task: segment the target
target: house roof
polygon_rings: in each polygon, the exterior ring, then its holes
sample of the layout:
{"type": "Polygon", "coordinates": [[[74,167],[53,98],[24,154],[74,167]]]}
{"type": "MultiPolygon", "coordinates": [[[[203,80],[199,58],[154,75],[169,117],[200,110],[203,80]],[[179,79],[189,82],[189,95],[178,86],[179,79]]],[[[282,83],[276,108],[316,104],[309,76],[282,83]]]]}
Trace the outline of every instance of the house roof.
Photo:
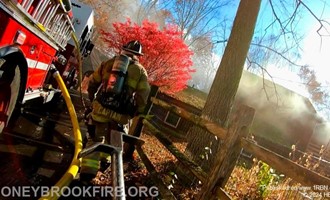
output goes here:
{"type": "Polygon", "coordinates": [[[207,97],[208,94],[195,88],[188,86],[187,88],[181,91],[174,94],[167,94],[170,96],[185,103],[195,107],[201,110],[204,107],[207,97]]]}
{"type": "MultiPolygon", "coordinates": [[[[314,115],[317,113],[313,105],[309,99],[291,90],[273,82],[262,77],[252,73],[244,70],[242,76],[237,94],[236,99],[240,98],[244,100],[248,105],[257,109],[260,108],[261,110],[263,106],[273,106],[280,110],[284,112],[300,112],[305,111],[309,113],[314,115]]],[[[201,109],[204,107],[208,94],[195,88],[191,87],[187,87],[186,89],[175,94],[169,95],[174,98],[196,107],[196,108],[201,109]]]]}
{"type": "Polygon", "coordinates": [[[237,98],[243,98],[248,105],[257,109],[266,106],[270,105],[276,107],[276,109],[285,112],[299,112],[297,113],[306,112],[316,114],[316,110],[310,100],[306,97],[300,94],[285,87],[275,83],[262,77],[247,71],[244,71],[242,76],[237,94],[237,98]]]}

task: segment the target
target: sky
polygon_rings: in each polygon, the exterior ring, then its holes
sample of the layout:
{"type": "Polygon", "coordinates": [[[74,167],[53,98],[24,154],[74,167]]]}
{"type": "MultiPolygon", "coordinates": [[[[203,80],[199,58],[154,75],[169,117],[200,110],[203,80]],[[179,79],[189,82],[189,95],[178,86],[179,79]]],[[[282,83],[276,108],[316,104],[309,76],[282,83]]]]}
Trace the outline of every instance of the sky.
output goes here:
{"type": "MultiPolygon", "coordinates": [[[[330,24],[325,23],[326,26],[319,33],[329,36],[321,36],[316,32],[320,27],[319,21],[305,8],[301,5],[301,11],[297,18],[298,22],[296,27],[300,34],[304,36],[304,38],[301,43],[300,58],[297,62],[297,64],[304,65],[309,65],[312,69],[316,71],[317,80],[322,83],[323,87],[330,89],[330,77],[328,72],[330,63],[330,24]]],[[[267,70],[271,75],[275,82],[308,98],[309,95],[305,87],[305,85],[297,74],[299,67],[284,67],[274,63],[267,63],[267,70]]],[[[264,33],[264,28],[268,26],[275,19],[268,0],[262,0],[262,4],[260,9],[255,33],[254,37],[264,33]]],[[[330,22],[330,0],[327,4],[325,0],[302,0],[306,5],[319,19],[323,19],[330,22]]],[[[278,1],[272,1],[277,13],[282,20],[286,19],[280,15],[283,14],[291,13],[295,7],[295,3],[282,10],[283,5],[277,5],[278,1]]],[[[233,6],[231,10],[227,10],[227,13],[233,17],[235,16],[239,2],[239,0],[235,0],[235,6],[233,6]]],[[[297,2],[293,0],[287,0],[283,2],[297,2]]]]}
{"type": "MultiPolygon", "coordinates": [[[[322,85],[322,89],[327,90],[330,94],[330,78],[329,74],[330,60],[330,24],[326,22],[318,34],[318,30],[321,26],[319,21],[314,17],[330,22],[330,2],[327,0],[302,0],[315,15],[315,17],[306,9],[302,9],[301,18],[297,28],[302,31],[300,33],[305,36],[301,43],[300,59],[296,62],[301,65],[309,65],[316,73],[317,79],[322,85]]],[[[275,82],[306,97],[310,97],[310,95],[307,91],[306,86],[297,74],[298,67],[285,68],[270,64],[267,69],[272,75],[275,82]]],[[[314,106],[320,115],[327,119],[329,115],[327,110],[320,110],[316,104],[314,106]]],[[[261,10],[259,14],[265,14],[272,13],[266,10],[264,11],[261,10]]]]}
{"type": "MultiPolygon", "coordinates": [[[[330,60],[330,37],[320,37],[316,32],[318,28],[312,28],[305,38],[302,48],[302,51],[300,63],[301,64],[310,66],[315,71],[317,76],[317,80],[322,83],[322,87],[326,88],[326,89],[330,90],[330,78],[329,74],[330,60]]],[[[307,97],[309,95],[305,88],[305,86],[300,79],[300,77],[295,73],[286,69],[280,69],[271,67],[273,73],[279,83],[307,97]]]]}
{"type": "MultiPolygon", "coordinates": [[[[318,80],[324,84],[329,85],[330,80],[330,76],[327,76],[328,63],[330,63],[330,56],[326,55],[330,52],[330,37],[320,37],[317,32],[317,30],[320,26],[318,21],[311,15],[305,7],[300,6],[300,12],[297,16],[298,23],[296,28],[300,35],[304,35],[305,39],[301,43],[301,58],[296,62],[301,65],[309,65],[317,72],[318,80]]],[[[287,68],[270,63],[269,62],[267,69],[271,74],[275,82],[295,91],[304,96],[308,96],[309,95],[306,90],[304,85],[297,74],[299,67],[291,68],[287,68]]],[[[258,18],[257,25],[254,37],[267,32],[270,33],[269,28],[266,32],[265,27],[268,27],[270,23],[274,21],[274,16],[269,3],[269,0],[262,0],[262,4],[260,10],[258,18]]],[[[330,1],[328,6],[324,4],[324,0],[302,0],[306,5],[318,18],[328,20],[330,23],[330,1]]],[[[286,0],[282,2],[291,2],[287,8],[283,9],[283,5],[277,3],[283,1],[276,1],[272,0],[273,4],[280,18],[284,21],[285,18],[281,14],[285,15],[292,12],[297,5],[293,4],[296,0],[286,0]]],[[[224,15],[228,17],[232,23],[236,14],[239,2],[239,0],[232,1],[232,6],[225,9],[224,15]]],[[[214,57],[219,60],[215,65],[219,65],[224,46],[223,42],[217,45],[217,51],[214,57]]],[[[329,33],[325,33],[324,29],[322,29],[321,33],[330,35],[330,25],[327,26],[329,33]]],[[[272,31],[279,30],[279,26],[276,26],[272,31]]],[[[227,37],[229,37],[230,31],[227,31],[227,37]]],[[[227,26],[231,26],[229,22],[227,26]]]]}
{"type": "Polygon", "coordinates": [[[322,37],[322,38],[317,34],[315,33],[318,27],[318,25],[315,26],[315,27],[311,29],[304,42],[304,50],[302,58],[302,60],[306,63],[310,65],[318,72],[317,74],[320,81],[330,83],[329,69],[330,67],[330,37],[322,37]]]}
{"type": "MultiPolygon", "coordinates": [[[[316,72],[318,80],[319,81],[324,84],[325,87],[329,87],[330,80],[330,76],[328,76],[328,71],[330,63],[330,36],[325,36],[321,37],[317,32],[318,28],[320,28],[319,22],[305,9],[303,9],[301,20],[298,27],[305,36],[304,40],[302,41],[301,48],[301,59],[297,62],[302,65],[308,65],[312,67],[316,72]]],[[[269,70],[275,78],[275,81],[305,96],[308,95],[306,91],[302,82],[295,72],[292,72],[288,69],[278,68],[278,66],[274,66],[270,65],[269,70]]],[[[304,2],[313,12],[317,17],[330,21],[330,5],[324,6],[324,1],[320,0],[306,0],[302,2],[304,2]]],[[[260,10],[259,17],[261,18],[270,13],[269,10],[260,10]]],[[[325,34],[330,34],[330,26],[328,24],[327,27],[328,33],[324,27],[320,33],[325,34]]],[[[266,16],[270,18],[273,16],[266,16]]]]}
{"type": "MultiPolygon", "coordinates": [[[[319,21],[305,8],[301,5],[301,11],[297,16],[296,20],[298,20],[297,26],[298,34],[303,35],[304,37],[300,44],[300,58],[295,62],[300,65],[307,65],[316,71],[317,79],[322,85],[322,89],[326,89],[330,92],[330,78],[329,74],[330,56],[330,24],[324,23],[325,27],[319,33],[329,36],[321,36],[316,32],[320,27],[319,21]]],[[[267,71],[271,74],[272,78],[267,78],[299,94],[308,98],[311,96],[307,91],[306,86],[298,75],[297,73],[301,67],[293,66],[289,66],[289,64],[284,62],[276,62],[278,63],[267,62],[267,71]]],[[[264,33],[264,27],[267,27],[275,19],[272,11],[270,8],[269,0],[262,0],[262,4],[259,13],[257,24],[255,31],[254,37],[264,33]]],[[[330,0],[302,0],[306,5],[318,18],[326,20],[330,22],[330,0]],[[323,3],[327,1],[329,3],[323,3]]],[[[276,3],[283,2],[297,2],[294,0],[287,0],[285,1],[271,1],[273,2],[278,15],[284,21],[286,13],[292,13],[292,12],[296,5],[293,4],[283,9],[283,5],[276,5],[276,3]]],[[[239,0],[236,0],[236,5],[230,10],[225,11],[234,18],[238,7],[239,0]]],[[[221,50],[219,54],[214,56],[218,59],[217,65],[219,65],[221,58],[221,50]]],[[[320,115],[327,119],[326,115],[327,114],[319,110],[320,115]]],[[[279,26],[275,27],[272,31],[280,30],[279,26]]],[[[315,107],[318,111],[316,104],[315,107]]],[[[267,29],[267,30],[269,34],[269,29],[267,29]]]]}

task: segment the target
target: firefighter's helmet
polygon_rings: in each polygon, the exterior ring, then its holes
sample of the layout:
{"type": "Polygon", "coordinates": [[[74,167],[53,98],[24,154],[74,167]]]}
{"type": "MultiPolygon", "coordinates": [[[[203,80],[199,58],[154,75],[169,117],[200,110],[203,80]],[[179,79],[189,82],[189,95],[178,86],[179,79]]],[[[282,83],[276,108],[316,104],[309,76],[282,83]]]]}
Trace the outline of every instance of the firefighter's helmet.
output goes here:
{"type": "Polygon", "coordinates": [[[123,46],[123,50],[125,50],[132,53],[136,55],[143,55],[142,50],[142,46],[140,42],[136,40],[132,41],[131,41],[127,43],[127,44],[123,46]]]}

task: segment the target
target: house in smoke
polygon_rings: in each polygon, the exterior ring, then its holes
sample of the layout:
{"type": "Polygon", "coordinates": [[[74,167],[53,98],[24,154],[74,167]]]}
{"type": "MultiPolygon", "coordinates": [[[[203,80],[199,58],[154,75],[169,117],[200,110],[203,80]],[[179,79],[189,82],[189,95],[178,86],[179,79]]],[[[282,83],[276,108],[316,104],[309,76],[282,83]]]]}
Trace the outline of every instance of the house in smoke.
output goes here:
{"type": "MultiPolygon", "coordinates": [[[[244,71],[235,100],[235,104],[245,104],[256,109],[255,118],[250,131],[253,135],[258,143],[284,156],[288,157],[292,145],[296,145],[298,149],[305,151],[309,143],[315,127],[321,121],[309,99],[294,92],[288,89],[249,72],[244,71]]],[[[207,96],[208,95],[193,88],[187,88],[187,89],[174,95],[169,95],[162,93],[158,93],[157,98],[161,99],[167,102],[181,107],[195,114],[200,115],[207,96]]],[[[192,125],[192,123],[184,119],[169,111],[165,110],[159,106],[153,105],[150,112],[155,116],[153,120],[160,128],[184,135],[184,136],[192,125]]]]}
{"type": "Polygon", "coordinates": [[[264,145],[282,155],[287,156],[291,150],[291,146],[294,145],[300,150],[305,151],[308,145],[316,125],[322,121],[318,115],[314,107],[308,98],[273,82],[246,71],[244,71],[236,97],[236,104],[245,104],[256,109],[255,119],[251,129],[252,134],[254,135],[258,143],[264,145]]]}
{"type": "Polygon", "coordinates": [[[326,160],[329,161],[330,161],[330,123],[328,122],[324,122],[326,123],[321,123],[316,125],[314,129],[313,135],[311,137],[307,147],[307,152],[313,152],[313,154],[317,157],[321,157],[326,160]]]}

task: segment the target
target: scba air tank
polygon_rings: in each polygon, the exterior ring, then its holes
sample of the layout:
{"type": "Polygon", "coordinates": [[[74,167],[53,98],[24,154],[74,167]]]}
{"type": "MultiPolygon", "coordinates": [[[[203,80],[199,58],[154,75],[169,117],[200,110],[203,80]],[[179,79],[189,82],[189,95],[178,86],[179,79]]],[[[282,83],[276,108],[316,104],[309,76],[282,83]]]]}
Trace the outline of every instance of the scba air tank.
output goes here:
{"type": "Polygon", "coordinates": [[[108,82],[107,86],[106,91],[109,92],[117,94],[121,93],[124,83],[127,72],[128,67],[130,60],[131,59],[127,56],[122,54],[120,55],[115,57],[114,63],[112,67],[112,69],[110,73],[108,82]]]}

